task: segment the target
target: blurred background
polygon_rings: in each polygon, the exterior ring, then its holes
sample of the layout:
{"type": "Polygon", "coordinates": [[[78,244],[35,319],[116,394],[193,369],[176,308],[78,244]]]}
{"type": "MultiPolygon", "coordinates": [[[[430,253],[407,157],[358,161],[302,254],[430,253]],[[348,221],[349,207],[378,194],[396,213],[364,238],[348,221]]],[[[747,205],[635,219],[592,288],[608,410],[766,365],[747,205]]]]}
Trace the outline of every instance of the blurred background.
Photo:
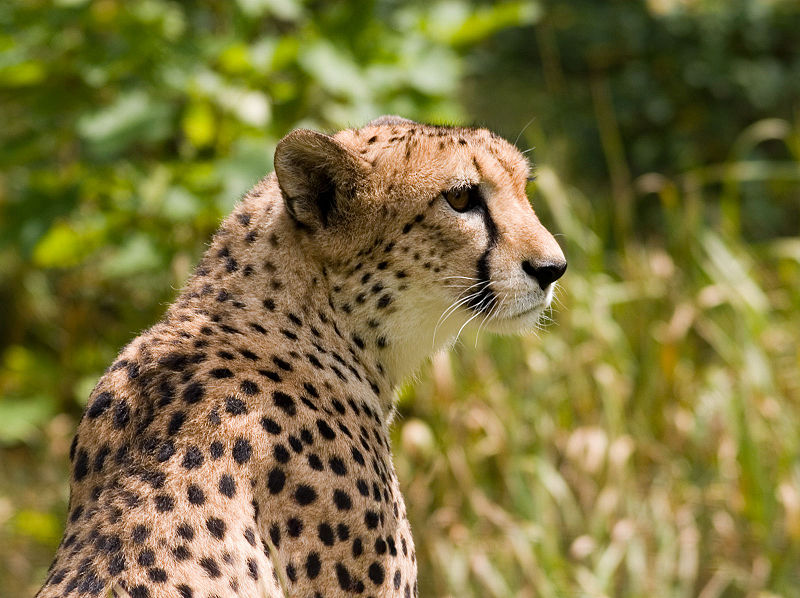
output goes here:
{"type": "Polygon", "coordinates": [[[565,248],[570,264],[548,324],[539,334],[517,339],[468,334],[452,353],[438,356],[400,394],[393,446],[418,548],[421,597],[800,597],[800,6],[796,1],[756,0],[313,1],[309,0],[8,0],[0,4],[0,592],[10,598],[31,596],[43,578],[61,534],[68,496],[67,450],[89,390],[120,348],[161,316],[186,279],[220,220],[259,177],[271,170],[275,142],[296,126],[332,131],[390,112],[425,121],[486,125],[513,141],[531,158],[539,178],[529,188],[534,207],[565,248]]]}

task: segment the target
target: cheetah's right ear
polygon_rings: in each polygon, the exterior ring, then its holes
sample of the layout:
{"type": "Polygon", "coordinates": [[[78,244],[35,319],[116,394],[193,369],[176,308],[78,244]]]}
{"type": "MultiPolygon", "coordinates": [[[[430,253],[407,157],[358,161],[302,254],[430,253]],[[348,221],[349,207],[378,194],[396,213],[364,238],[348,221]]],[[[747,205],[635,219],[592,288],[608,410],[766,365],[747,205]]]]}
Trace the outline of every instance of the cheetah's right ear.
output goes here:
{"type": "Polygon", "coordinates": [[[299,222],[310,227],[326,226],[335,214],[354,193],[357,183],[368,171],[369,163],[354,154],[332,137],[310,130],[300,129],[292,132],[281,140],[276,147],[274,165],[278,181],[288,212],[299,222]]]}

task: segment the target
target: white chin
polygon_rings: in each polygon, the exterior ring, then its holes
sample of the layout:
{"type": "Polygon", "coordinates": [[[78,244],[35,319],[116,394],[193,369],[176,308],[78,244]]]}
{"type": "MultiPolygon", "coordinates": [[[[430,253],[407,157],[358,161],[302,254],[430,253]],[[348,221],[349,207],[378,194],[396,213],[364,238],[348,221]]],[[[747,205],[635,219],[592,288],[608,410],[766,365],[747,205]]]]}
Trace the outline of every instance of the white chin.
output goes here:
{"type": "Polygon", "coordinates": [[[519,315],[510,317],[493,319],[486,324],[486,329],[499,334],[522,334],[535,330],[540,317],[544,309],[545,305],[541,305],[519,315]]]}

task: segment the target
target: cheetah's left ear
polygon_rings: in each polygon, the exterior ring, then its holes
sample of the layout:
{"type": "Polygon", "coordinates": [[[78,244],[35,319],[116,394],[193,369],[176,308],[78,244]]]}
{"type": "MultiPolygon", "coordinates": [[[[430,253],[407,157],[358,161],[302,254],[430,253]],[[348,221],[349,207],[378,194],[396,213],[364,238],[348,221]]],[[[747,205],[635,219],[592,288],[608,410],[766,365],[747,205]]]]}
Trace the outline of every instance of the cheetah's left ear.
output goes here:
{"type": "Polygon", "coordinates": [[[343,208],[342,203],[353,196],[357,184],[368,171],[369,163],[353,153],[330,136],[306,129],[298,129],[285,137],[277,144],[274,160],[275,170],[287,209],[292,216],[301,223],[313,228],[327,225],[337,210],[343,208]]]}

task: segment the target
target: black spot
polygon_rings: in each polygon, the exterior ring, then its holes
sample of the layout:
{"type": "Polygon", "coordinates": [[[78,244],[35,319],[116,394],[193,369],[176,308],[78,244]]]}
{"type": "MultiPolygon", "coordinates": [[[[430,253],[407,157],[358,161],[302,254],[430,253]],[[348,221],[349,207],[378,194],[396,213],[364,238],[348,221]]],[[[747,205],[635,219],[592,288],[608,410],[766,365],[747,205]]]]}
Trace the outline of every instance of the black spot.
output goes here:
{"type": "Polygon", "coordinates": [[[302,506],[306,506],[314,502],[317,497],[317,493],[311,486],[304,484],[299,484],[295,491],[294,497],[297,503],[302,506]]]}
{"type": "Polygon", "coordinates": [[[287,362],[283,360],[276,356],[273,356],[272,359],[273,362],[276,366],[285,371],[292,371],[292,365],[287,362]]]}
{"type": "Polygon", "coordinates": [[[91,419],[95,419],[104,413],[110,406],[114,396],[108,392],[101,392],[90,405],[87,410],[87,416],[91,419]]]}
{"type": "Polygon", "coordinates": [[[150,593],[147,587],[143,585],[138,585],[130,588],[129,592],[130,598],[150,598],[150,593]]]}
{"type": "Polygon", "coordinates": [[[279,443],[273,447],[273,455],[276,460],[281,463],[287,463],[290,459],[290,454],[284,445],[279,443]]]}
{"type": "Polygon", "coordinates": [[[309,466],[313,469],[321,472],[324,468],[322,463],[320,459],[317,455],[312,453],[313,454],[309,454],[308,459],[309,466]]]}
{"type": "Polygon", "coordinates": [[[130,419],[130,406],[123,398],[115,406],[113,417],[113,424],[116,429],[121,429],[126,426],[130,419]]]}
{"type": "Polygon", "coordinates": [[[235,397],[230,396],[226,398],[226,411],[233,415],[239,415],[246,414],[248,410],[246,405],[244,401],[240,399],[235,397]]]}
{"type": "Polygon", "coordinates": [[[150,534],[150,529],[146,526],[142,524],[138,524],[133,528],[132,533],[132,539],[135,544],[140,544],[144,542],[150,534]]]}
{"type": "Polygon", "coordinates": [[[74,477],[76,481],[80,481],[88,474],[89,468],[89,459],[88,452],[84,449],[80,449],[75,460],[74,471],[74,477]]]}
{"type": "Polygon", "coordinates": [[[224,448],[222,443],[218,441],[213,441],[210,446],[210,453],[211,457],[215,460],[221,458],[224,452],[224,448]]]}
{"type": "Polygon", "coordinates": [[[84,510],[83,506],[79,506],[74,509],[70,515],[69,520],[74,523],[76,521],[80,518],[84,511],[84,510]]]}
{"type": "Polygon", "coordinates": [[[172,549],[172,553],[178,561],[188,560],[191,556],[191,552],[189,550],[185,545],[179,545],[172,549]]]}
{"type": "Polygon", "coordinates": [[[247,359],[254,361],[258,361],[260,359],[259,358],[256,354],[249,350],[245,349],[240,349],[239,351],[241,355],[247,359]]]}
{"type": "Polygon", "coordinates": [[[336,570],[337,578],[340,588],[345,591],[349,591],[352,589],[353,585],[352,579],[348,571],[342,563],[336,563],[336,570]]]}
{"type": "Polygon", "coordinates": [[[337,524],[337,535],[340,541],[345,541],[349,539],[350,533],[349,527],[342,523],[337,524]]]}
{"type": "Polygon", "coordinates": [[[152,582],[157,583],[165,583],[168,578],[167,574],[165,570],[161,568],[152,568],[148,570],[148,576],[152,582]]]}
{"type": "Polygon", "coordinates": [[[296,407],[293,398],[286,394],[280,391],[275,391],[273,394],[273,403],[288,415],[293,417],[296,413],[296,407]]]}
{"type": "Polygon", "coordinates": [[[230,369],[226,368],[216,368],[209,372],[212,377],[216,379],[220,379],[229,378],[233,377],[233,373],[230,369]]]}
{"type": "Polygon", "coordinates": [[[252,454],[252,447],[249,441],[243,438],[239,438],[235,442],[232,453],[234,458],[237,463],[242,464],[248,462],[252,454]]]}
{"type": "Polygon", "coordinates": [[[198,402],[203,398],[205,391],[203,385],[197,382],[193,382],[186,387],[183,392],[183,399],[186,403],[190,404],[194,404],[198,402]]]}
{"type": "Polygon", "coordinates": [[[209,557],[204,557],[198,561],[201,566],[205,570],[209,577],[216,578],[221,577],[221,572],[219,567],[215,560],[209,557]]]}
{"type": "Polygon", "coordinates": [[[297,578],[297,574],[294,565],[290,563],[285,569],[287,577],[291,582],[296,582],[297,578]]]}
{"type": "Polygon", "coordinates": [[[365,513],[364,521],[368,529],[374,529],[378,526],[379,520],[379,515],[374,511],[370,510],[365,513]]]}
{"type": "Polygon", "coordinates": [[[330,525],[326,523],[323,523],[318,526],[318,536],[325,546],[333,546],[335,539],[333,530],[330,525]]]}
{"type": "Polygon", "coordinates": [[[281,377],[275,372],[261,369],[257,371],[260,375],[265,377],[275,382],[281,382],[281,377]]]}
{"type": "Polygon", "coordinates": [[[108,571],[111,576],[115,576],[122,572],[126,567],[126,562],[125,557],[121,554],[114,554],[109,560],[108,571]]]}
{"type": "Polygon", "coordinates": [[[381,585],[385,579],[385,575],[383,567],[377,562],[373,562],[370,566],[368,572],[369,577],[372,582],[377,586],[381,585]]]}
{"type": "Polygon", "coordinates": [[[363,552],[363,544],[361,538],[357,538],[353,541],[352,550],[353,557],[359,557],[363,552]]]}
{"type": "Polygon", "coordinates": [[[243,534],[245,538],[251,546],[255,546],[256,543],[254,530],[252,528],[248,527],[243,534]]]}
{"type": "Polygon", "coordinates": [[[94,463],[94,471],[98,472],[102,470],[106,457],[110,454],[111,450],[107,444],[104,444],[98,451],[95,456],[94,463]]]}
{"type": "Polygon", "coordinates": [[[377,307],[381,309],[385,308],[392,302],[393,298],[388,294],[383,294],[385,295],[381,296],[377,303],[377,307]]]}
{"type": "Polygon", "coordinates": [[[241,383],[240,387],[243,393],[250,396],[257,394],[259,391],[259,387],[253,382],[249,380],[245,380],[241,383]]]}
{"type": "Polygon", "coordinates": [[[200,449],[196,446],[190,446],[187,450],[182,463],[182,466],[187,469],[192,469],[200,467],[204,461],[204,457],[200,449]]]}
{"type": "Polygon", "coordinates": [[[177,532],[180,537],[188,541],[193,540],[195,534],[194,530],[191,526],[186,523],[181,523],[177,528],[177,532]]]}
{"type": "Polygon", "coordinates": [[[318,552],[310,552],[307,556],[305,564],[306,575],[312,580],[316,578],[319,574],[321,569],[321,563],[318,552]]]}
{"type": "Polygon", "coordinates": [[[296,437],[292,435],[288,435],[288,441],[292,449],[297,453],[302,452],[303,446],[302,442],[296,437]]]}
{"type": "Polygon", "coordinates": [[[265,431],[271,434],[276,435],[281,433],[282,428],[276,421],[272,419],[264,416],[261,420],[261,424],[265,431]]]}
{"type": "Polygon", "coordinates": [[[168,425],[168,435],[175,435],[180,429],[185,422],[186,416],[184,412],[180,411],[173,414],[168,425]]]}
{"type": "Polygon", "coordinates": [[[278,524],[275,523],[271,525],[269,531],[270,539],[275,548],[279,547],[281,539],[281,533],[278,524]]]}
{"type": "Polygon", "coordinates": [[[137,559],[138,564],[143,567],[148,567],[152,566],[155,562],[155,555],[153,550],[149,549],[144,549],[146,550],[141,551],[137,559]]]}
{"type": "Polygon", "coordinates": [[[209,517],[206,522],[206,526],[212,536],[218,540],[223,540],[226,530],[226,525],[224,521],[218,518],[214,517],[209,517]]]}
{"type": "Polygon", "coordinates": [[[304,526],[303,521],[294,517],[292,517],[287,520],[287,532],[289,536],[295,538],[299,537],[303,530],[304,526]]]}
{"type": "Polygon", "coordinates": [[[159,494],[154,497],[154,501],[157,511],[162,512],[168,512],[173,510],[175,505],[174,499],[170,496],[165,494],[159,494]]]}
{"type": "Polygon", "coordinates": [[[174,454],[176,449],[173,440],[167,440],[160,446],[156,455],[157,460],[161,463],[165,462],[171,458],[174,454]]]}
{"type": "Polygon", "coordinates": [[[321,419],[317,419],[316,422],[319,431],[324,438],[331,440],[337,437],[335,433],[325,421],[321,419]]]}
{"type": "Polygon", "coordinates": [[[189,502],[194,505],[197,506],[203,505],[205,502],[205,495],[202,489],[198,485],[190,484],[187,489],[187,494],[189,502]]]}
{"type": "Polygon", "coordinates": [[[271,494],[277,494],[281,492],[284,487],[286,478],[285,474],[281,468],[273,468],[268,475],[267,486],[271,494]]]}
{"type": "Polygon", "coordinates": [[[180,584],[182,585],[176,586],[180,594],[181,598],[194,598],[193,592],[191,588],[185,584],[180,584]]]}
{"type": "Polygon", "coordinates": [[[361,452],[355,447],[351,447],[351,454],[353,458],[359,465],[363,466],[365,465],[365,461],[363,456],[361,452]]]}
{"type": "Polygon", "coordinates": [[[334,491],[333,499],[334,503],[338,510],[348,510],[352,508],[352,501],[349,495],[345,492],[339,489],[334,491]]]}
{"type": "Polygon", "coordinates": [[[376,540],[374,545],[375,551],[378,555],[382,555],[386,553],[387,547],[386,542],[382,538],[378,537],[376,540]]]}
{"type": "Polygon", "coordinates": [[[332,471],[336,474],[340,476],[346,475],[347,471],[346,465],[343,460],[337,457],[334,457],[329,460],[329,465],[332,471]]]}
{"type": "Polygon", "coordinates": [[[225,474],[221,476],[218,487],[221,494],[231,499],[236,493],[236,485],[235,481],[231,475],[225,474]]]}
{"type": "Polygon", "coordinates": [[[259,577],[258,566],[257,562],[253,558],[247,560],[248,574],[253,580],[258,580],[259,577]]]}

